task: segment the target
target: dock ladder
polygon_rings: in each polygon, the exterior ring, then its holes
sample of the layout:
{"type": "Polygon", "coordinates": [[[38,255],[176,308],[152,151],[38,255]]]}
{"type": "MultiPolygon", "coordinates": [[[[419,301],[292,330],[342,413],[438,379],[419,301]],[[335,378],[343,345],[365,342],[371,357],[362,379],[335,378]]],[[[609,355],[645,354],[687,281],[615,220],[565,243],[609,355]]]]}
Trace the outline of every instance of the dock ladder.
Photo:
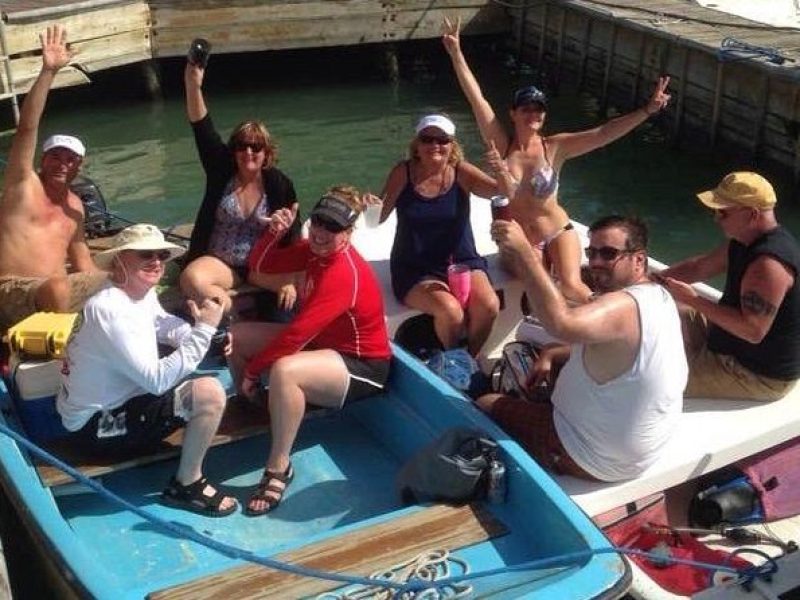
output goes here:
{"type": "Polygon", "coordinates": [[[12,104],[12,108],[15,126],[19,121],[19,105],[13,76],[11,67],[6,35],[6,26],[5,19],[0,18],[0,60],[5,73],[5,84],[0,92],[0,101],[10,99],[12,104]]]}

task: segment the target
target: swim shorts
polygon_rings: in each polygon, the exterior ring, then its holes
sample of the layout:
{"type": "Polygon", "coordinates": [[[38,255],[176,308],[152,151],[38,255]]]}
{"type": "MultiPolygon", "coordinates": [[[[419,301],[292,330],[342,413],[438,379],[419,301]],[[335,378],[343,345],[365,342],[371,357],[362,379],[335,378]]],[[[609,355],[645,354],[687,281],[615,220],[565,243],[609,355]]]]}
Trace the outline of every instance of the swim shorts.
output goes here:
{"type": "MultiPolygon", "coordinates": [[[[3,276],[0,280],[0,327],[4,330],[41,309],[36,305],[36,295],[39,288],[46,280],[45,278],[31,277],[3,276]]],[[[70,301],[69,312],[77,312],[81,310],[86,300],[98,291],[104,285],[108,278],[108,274],[104,272],[79,272],[66,275],[70,288],[70,301]]]]}

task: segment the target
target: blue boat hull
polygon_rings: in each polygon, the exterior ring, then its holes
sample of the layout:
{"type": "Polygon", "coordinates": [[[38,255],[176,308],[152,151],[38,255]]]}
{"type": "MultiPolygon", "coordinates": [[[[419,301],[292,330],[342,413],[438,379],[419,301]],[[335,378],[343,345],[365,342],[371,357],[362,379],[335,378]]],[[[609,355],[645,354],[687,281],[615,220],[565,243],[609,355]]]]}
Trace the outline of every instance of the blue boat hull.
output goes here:
{"type": "MultiPolygon", "coordinates": [[[[176,466],[174,461],[155,463],[103,476],[103,486],[162,520],[179,523],[216,541],[267,557],[394,519],[422,509],[402,506],[395,485],[396,474],[407,459],[451,426],[479,427],[501,442],[506,457],[509,495],[505,503],[485,507],[510,530],[507,534],[453,552],[469,563],[473,572],[507,567],[563,555],[580,555],[577,560],[472,580],[475,597],[579,599],[621,596],[627,588],[630,576],[625,560],[613,553],[591,555],[589,551],[609,547],[606,538],[521,448],[456,392],[400,348],[395,348],[396,356],[388,392],[353,404],[341,411],[316,413],[305,420],[292,455],[297,475],[282,505],[266,517],[254,519],[239,514],[221,519],[211,519],[166,508],[156,498],[176,466]]],[[[147,594],[245,564],[241,559],[225,556],[215,550],[166,532],[106,497],[90,491],[57,495],[43,486],[27,452],[5,435],[0,436],[0,477],[29,531],[77,594],[99,598],[144,598],[147,594]]],[[[206,462],[206,475],[243,501],[259,477],[268,448],[268,437],[261,435],[211,449],[206,462]]],[[[14,408],[6,390],[2,392],[3,408],[14,408]]],[[[20,430],[12,414],[5,420],[12,428],[20,430]]]]}

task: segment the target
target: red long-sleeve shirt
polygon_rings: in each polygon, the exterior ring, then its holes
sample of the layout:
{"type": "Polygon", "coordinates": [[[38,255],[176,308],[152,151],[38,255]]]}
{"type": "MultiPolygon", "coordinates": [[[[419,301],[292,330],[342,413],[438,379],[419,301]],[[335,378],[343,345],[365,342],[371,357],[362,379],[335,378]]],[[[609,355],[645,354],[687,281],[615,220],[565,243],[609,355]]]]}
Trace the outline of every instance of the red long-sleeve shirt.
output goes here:
{"type": "Polygon", "coordinates": [[[363,359],[389,359],[391,355],[380,287],[369,265],[350,244],[341,250],[323,258],[312,253],[307,239],[288,247],[277,247],[278,237],[268,229],[255,245],[249,257],[249,269],[261,273],[281,273],[306,271],[305,287],[300,292],[300,308],[298,314],[272,342],[247,363],[245,376],[256,377],[281,357],[295,353],[307,347],[315,349],[328,348],[363,359]]]}

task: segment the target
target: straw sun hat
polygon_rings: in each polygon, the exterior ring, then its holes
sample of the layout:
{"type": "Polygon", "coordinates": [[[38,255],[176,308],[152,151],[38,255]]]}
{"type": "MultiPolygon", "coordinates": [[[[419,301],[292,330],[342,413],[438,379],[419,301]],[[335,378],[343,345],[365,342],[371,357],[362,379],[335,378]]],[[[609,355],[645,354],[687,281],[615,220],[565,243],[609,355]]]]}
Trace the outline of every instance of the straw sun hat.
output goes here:
{"type": "Polygon", "coordinates": [[[136,224],[123,229],[114,237],[110,248],[94,256],[94,261],[100,268],[109,269],[115,256],[125,250],[168,250],[170,254],[169,261],[186,253],[185,248],[165,240],[163,234],[156,226],[149,224],[136,224]]]}

